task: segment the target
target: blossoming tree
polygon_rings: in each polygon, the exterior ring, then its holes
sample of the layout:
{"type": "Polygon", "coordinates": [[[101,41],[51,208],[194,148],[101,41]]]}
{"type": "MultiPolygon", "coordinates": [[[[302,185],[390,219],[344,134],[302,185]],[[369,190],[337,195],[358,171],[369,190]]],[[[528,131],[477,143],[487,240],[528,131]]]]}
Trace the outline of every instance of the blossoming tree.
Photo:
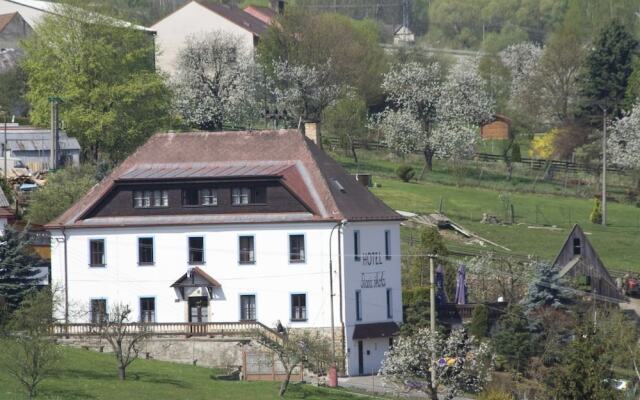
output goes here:
{"type": "Polygon", "coordinates": [[[238,38],[234,36],[215,31],[203,36],[191,37],[185,48],[180,51],[178,62],[178,70],[174,83],[174,89],[176,96],[176,107],[190,126],[205,130],[221,130],[223,125],[242,126],[250,124],[257,114],[254,92],[254,65],[250,54],[242,47],[238,38]]]}
{"type": "Polygon", "coordinates": [[[640,189],[640,102],[635,104],[630,113],[626,113],[623,117],[613,122],[611,132],[607,140],[607,143],[612,162],[629,169],[634,172],[636,189],[640,189]]]}
{"type": "Polygon", "coordinates": [[[380,374],[385,382],[407,392],[416,391],[426,393],[432,400],[445,399],[451,399],[461,392],[480,392],[484,387],[488,379],[492,360],[488,346],[484,344],[476,345],[474,340],[462,329],[453,330],[450,335],[446,336],[439,332],[434,332],[427,328],[423,328],[409,336],[400,337],[385,355],[380,374]],[[431,369],[435,369],[435,382],[431,379],[431,369]]]}

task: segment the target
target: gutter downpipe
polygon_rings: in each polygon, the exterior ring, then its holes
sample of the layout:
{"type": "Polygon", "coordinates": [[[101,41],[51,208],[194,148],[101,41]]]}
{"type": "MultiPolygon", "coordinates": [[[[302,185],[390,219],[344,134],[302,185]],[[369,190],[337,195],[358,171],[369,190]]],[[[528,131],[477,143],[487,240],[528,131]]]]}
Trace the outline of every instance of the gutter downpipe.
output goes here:
{"type": "Polygon", "coordinates": [[[65,332],[68,328],[69,320],[69,307],[68,284],[68,259],[67,242],[66,229],[63,225],[62,231],[64,246],[64,281],[65,303],[65,332]]]}
{"type": "Polygon", "coordinates": [[[341,359],[341,370],[343,374],[345,374],[346,340],[345,336],[346,336],[345,326],[343,312],[343,296],[342,273],[342,247],[341,245],[343,232],[341,231],[344,225],[340,225],[338,232],[338,267],[339,273],[338,277],[339,283],[339,306],[341,329],[342,334],[341,337],[341,345],[343,353],[341,359]]]}

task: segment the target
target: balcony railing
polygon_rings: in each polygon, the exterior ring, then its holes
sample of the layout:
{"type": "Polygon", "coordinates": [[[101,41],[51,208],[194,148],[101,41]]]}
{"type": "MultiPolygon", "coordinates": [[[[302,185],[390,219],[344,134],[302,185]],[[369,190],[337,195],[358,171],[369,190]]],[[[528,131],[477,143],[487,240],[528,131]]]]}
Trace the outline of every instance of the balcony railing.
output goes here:
{"type": "MultiPolygon", "coordinates": [[[[280,334],[274,330],[257,321],[251,321],[249,322],[220,322],[198,323],[127,323],[122,325],[131,333],[147,332],[150,336],[175,336],[198,337],[237,336],[245,336],[249,337],[254,336],[259,332],[267,335],[276,340],[281,338],[280,334]]],[[[102,325],[89,323],[73,323],[69,324],[54,324],[51,328],[52,336],[69,337],[77,337],[100,336],[100,332],[102,325]]]]}

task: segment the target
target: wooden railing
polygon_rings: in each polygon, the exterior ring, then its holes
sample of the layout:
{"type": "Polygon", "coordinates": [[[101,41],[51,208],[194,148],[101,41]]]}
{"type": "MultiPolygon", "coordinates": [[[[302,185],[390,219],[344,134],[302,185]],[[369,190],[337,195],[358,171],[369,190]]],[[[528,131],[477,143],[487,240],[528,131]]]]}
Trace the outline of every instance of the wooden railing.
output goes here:
{"type": "MultiPolygon", "coordinates": [[[[438,318],[445,319],[460,319],[464,320],[471,319],[473,314],[473,310],[480,304],[476,303],[468,304],[463,304],[447,303],[438,306],[437,310],[438,318]]],[[[507,306],[507,303],[501,302],[503,303],[485,303],[486,308],[487,307],[490,320],[496,319],[503,313],[507,306]]]]}
{"type": "MultiPolygon", "coordinates": [[[[128,331],[132,333],[146,332],[153,336],[177,336],[198,337],[233,336],[240,335],[249,337],[254,336],[259,332],[267,335],[276,340],[282,338],[279,333],[259,322],[211,322],[209,323],[130,323],[124,324],[128,331]]],[[[100,336],[100,332],[103,326],[99,324],[85,323],[73,323],[69,324],[54,324],[51,328],[51,334],[54,336],[100,336]]]]}

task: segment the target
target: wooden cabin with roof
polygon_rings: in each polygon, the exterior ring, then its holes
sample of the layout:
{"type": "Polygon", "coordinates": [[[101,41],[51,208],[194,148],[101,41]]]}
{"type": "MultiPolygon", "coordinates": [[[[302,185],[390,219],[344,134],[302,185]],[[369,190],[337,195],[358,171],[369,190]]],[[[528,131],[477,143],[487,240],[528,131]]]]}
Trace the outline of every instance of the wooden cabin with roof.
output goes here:
{"type": "Polygon", "coordinates": [[[558,275],[560,278],[565,277],[577,284],[580,289],[597,295],[599,299],[615,303],[624,302],[625,298],[616,284],[615,280],[610,274],[599,257],[597,253],[580,226],[576,223],[570,232],[553,264],[558,270],[558,275]]]}

